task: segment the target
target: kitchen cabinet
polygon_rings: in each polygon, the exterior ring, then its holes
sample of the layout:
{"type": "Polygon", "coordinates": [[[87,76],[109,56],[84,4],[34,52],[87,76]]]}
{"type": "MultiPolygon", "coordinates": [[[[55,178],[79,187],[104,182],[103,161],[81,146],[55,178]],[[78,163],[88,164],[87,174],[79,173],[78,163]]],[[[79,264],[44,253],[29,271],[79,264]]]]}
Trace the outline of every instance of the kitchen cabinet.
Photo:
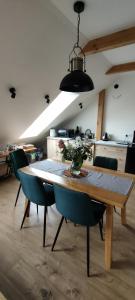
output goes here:
{"type": "Polygon", "coordinates": [[[56,156],[56,143],[55,139],[51,138],[47,138],[47,158],[54,158],[55,160],[56,156]]]}
{"type": "MultiPolygon", "coordinates": [[[[47,158],[59,160],[57,161],[61,161],[62,160],[62,156],[60,152],[60,150],[58,146],[58,141],[62,138],[57,137],[47,137],[47,158]]],[[[66,146],[68,143],[74,143],[74,139],[68,138],[63,138],[62,139],[64,142],[66,146]]],[[[93,164],[93,158],[90,162],[87,158],[87,160],[84,160],[83,165],[83,167],[87,167],[87,165],[92,164],[93,164]]],[[[94,147],[92,148],[93,150],[94,152],[94,147]]]]}
{"type": "Polygon", "coordinates": [[[127,147],[123,146],[114,146],[102,144],[95,144],[95,147],[94,156],[104,156],[108,157],[115,158],[118,160],[118,170],[121,171],[125,171],[125,166],[127,151],[127,147]]]}
{"type": "MultiPolygon", "coordinates": [[[[61,138],[57,137],[47,137],[47,158],[54,159],[61,161],[62,160],[62,156],[60,152],[60,150],[58,146],[58,143],[61,138]]],[[[66,146],[68,142],[69,144],[69,141],[72,142],[72,139],[68,138],[62,138],[62,139],[64,142],[66,146]]]]}
{"type": "Polygon", "coordinates": [[[127,149],[127,154],[126,158],[125,171],[126,172],[130,173],[135,174],[135,146],[129,146],[127,149]]]}
{"type": "MultiPolygon", "coordinates": [[[[119,145],[115,142],[97,142],[95,141],[93,148],[92,146],[93,152],[93,157],[98,156],[104,156],[108,157],[115,158],[118,160],[118,170],[121,171],[125,171],[125,166],[127,151],[127,146],[123,145],[119,145]]],[[[58,146],[58,141],[61,139],[58,137],[47,137],[47,157],[53,159],[60,161],[62,160],[62,156],[60,152],[60,150],[58,146]]],[[[83,167],[87,167],[89,165],[93,164],[93,158],[90,162],[88,159],[83,162],[83,167]]],[[[63,139],[65,144],[74,142],[74,140],[69,138],[61,138],[63,139]]]]}

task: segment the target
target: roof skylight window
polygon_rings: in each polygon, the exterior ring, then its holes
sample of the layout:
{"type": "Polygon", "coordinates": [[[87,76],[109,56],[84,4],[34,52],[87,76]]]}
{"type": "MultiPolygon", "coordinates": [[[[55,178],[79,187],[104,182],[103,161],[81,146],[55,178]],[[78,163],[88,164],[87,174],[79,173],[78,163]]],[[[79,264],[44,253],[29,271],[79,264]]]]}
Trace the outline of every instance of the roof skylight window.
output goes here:
{"type": "Polygon", "coordinates": [[[69,105],[80,95],[76,93],[65,92],[61,92],[53,101],[41,114],[26,130],[19,138],[21,139],[38,136],[41,132],[51,125],[51,124],[69,105]]]}

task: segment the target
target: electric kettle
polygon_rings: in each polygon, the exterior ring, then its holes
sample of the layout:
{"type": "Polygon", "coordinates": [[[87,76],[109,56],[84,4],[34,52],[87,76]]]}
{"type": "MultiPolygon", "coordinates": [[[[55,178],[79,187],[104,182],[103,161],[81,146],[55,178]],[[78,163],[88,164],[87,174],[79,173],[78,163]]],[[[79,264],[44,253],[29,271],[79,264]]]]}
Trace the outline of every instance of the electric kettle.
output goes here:
{"type": "Polygon", "coordinates": [[[108,141],[109,139],[107,132],[106,131],[103,135],[102,140],[104,141],[108,141]]]}

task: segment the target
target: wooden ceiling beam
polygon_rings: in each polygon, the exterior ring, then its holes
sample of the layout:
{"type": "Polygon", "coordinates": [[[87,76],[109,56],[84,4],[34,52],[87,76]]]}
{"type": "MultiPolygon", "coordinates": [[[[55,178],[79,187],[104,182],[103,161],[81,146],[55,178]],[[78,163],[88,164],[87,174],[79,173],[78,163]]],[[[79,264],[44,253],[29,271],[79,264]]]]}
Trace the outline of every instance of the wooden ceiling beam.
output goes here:
{"type": "Polygon", "coordinates": [[[124,72],[135,71],[135,62],[128,62],[130,63],[121,64],[112,66],[106,73],[108,76],[108,74],[112,74],[124,72]]]}
{"type": "Polygon", "coordinates": [[[101,91],[100,91],[99,95],[98,106],[97,124],[96,131],[96,140],[100,140],[102,137],[103,123],[104,115],[104,111],[105,95],[106,91],[105,89],[101,91]]]}
{"type": "Polygon", "coordinates": [[[101,37],[93,40],[91,40],[84,46],[83,50],[86,55],[91,54],[92,54],[120,47],[128,45],[135,43],[135,26],[121,31],[120,31],[104,36],[101,37]]]}

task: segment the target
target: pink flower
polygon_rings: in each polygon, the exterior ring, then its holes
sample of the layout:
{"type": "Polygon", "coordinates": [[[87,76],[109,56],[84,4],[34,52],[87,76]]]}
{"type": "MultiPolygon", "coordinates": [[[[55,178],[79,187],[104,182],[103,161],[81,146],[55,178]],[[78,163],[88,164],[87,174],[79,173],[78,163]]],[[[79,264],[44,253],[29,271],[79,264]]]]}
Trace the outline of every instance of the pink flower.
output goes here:
{"type": "Polygon", "coordinates": [[[60,149],[63,149],[65,146],[64,142],[61,138],[61,140],[59,140],[58,145],[60,149]]]}

